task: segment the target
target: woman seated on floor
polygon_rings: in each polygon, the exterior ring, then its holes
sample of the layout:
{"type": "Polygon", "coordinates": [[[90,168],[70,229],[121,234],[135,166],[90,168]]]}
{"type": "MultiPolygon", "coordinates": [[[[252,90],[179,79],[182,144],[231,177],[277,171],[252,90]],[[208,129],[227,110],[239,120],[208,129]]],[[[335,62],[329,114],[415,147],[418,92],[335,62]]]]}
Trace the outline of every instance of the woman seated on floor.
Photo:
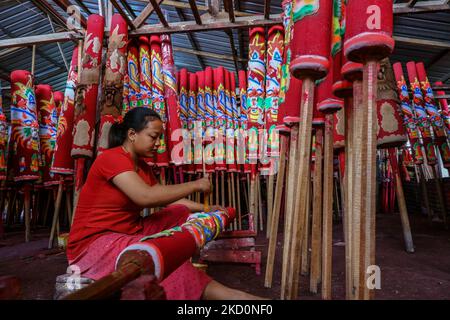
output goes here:
{"type": "MultiPolygon", "coordinates": [[[[211,186],[207,177],[191,182],[173,185],[160,185],[143,159],[151,157],[159,145],[160,137],[163,130],[163,123],[157,113],[151,109],[139,107],[131,110],[126,114],[122,122],[112,125],[109,138],[110,148],[97,157],[90,169],[86,182],[80,193],[73,224],[70,232],[67,250],[69,265],[76,265],[80,270],[81,276],[97,280],[114,271],[116,258],[121,251],[128,246],[139,241],[144,236],[151,235],[184,223],[190,213],[203,211],[203,204],[184,199],[189,195],[196,192],[210,192],[211,186]],[[140,217],[141,209],[163,207],[164,209],[145,218],[140,217]]],[[[220,299],[256,299],[260,298],[241,291],[229,288],[212,279],[204,272],[195,268],[188,260],[159,284],[164,288],[167,299],[220,299]]],[[[212,206],[211,210],[219,209],[219,206],[212,206]]]]}

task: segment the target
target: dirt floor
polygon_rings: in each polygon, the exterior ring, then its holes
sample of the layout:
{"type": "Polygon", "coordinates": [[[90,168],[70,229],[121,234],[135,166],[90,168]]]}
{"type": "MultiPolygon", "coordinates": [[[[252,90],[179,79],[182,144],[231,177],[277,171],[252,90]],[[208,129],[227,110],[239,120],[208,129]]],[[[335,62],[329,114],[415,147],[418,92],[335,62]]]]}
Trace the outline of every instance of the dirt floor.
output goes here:
{"type": "MultiPolygon", "coordinates": [[[[381,269],[381,290],[376,291],[376,299],[450,299],[450,232],[439,225],[430,226],[425,218],[411,215],[411,224],[416,252],[408,255],[404,249],[399,215],[377,215],[377,263],[381,269]]],[[[52,299],[56,276],[65,273],[67,266],[65,254],[60,250],[46,250],[49,231],[42,229],[33,231],[33,242],[23,243],[23,232],[11,232],[6,234],[6,238],[0,241],[0,275],[15,275],[21,280],[23,299],[52,299]]],[[[262,275],[256,276],[254,268],[248,265],[210,263],[206,272],[217,280],[229,286],[247,291],[254,294],[274,299],[280,299],[281,267],[282,234],[279,235],[273,285],[271,289],[263,288],[267,241],[261,232],[257,239],[257,250],[262,251],[262,275]]],[[[334,225],[333,266],[333,299],[344,299],[345,292],[344,253],[342,225],[334,225]]],[[[302,276],[299,291],[300,299],[307,300],[320,299],[320,294],[314,295],[308,292],[308,276],[302,276]]]]}

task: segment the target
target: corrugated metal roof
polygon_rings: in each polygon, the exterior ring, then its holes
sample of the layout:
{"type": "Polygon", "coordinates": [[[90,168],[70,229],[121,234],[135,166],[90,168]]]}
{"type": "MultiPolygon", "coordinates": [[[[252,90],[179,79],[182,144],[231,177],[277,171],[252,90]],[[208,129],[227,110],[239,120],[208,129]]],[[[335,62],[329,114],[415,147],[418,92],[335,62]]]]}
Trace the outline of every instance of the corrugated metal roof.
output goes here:
{"type": "MultiPolygon", "coordinates": [[[[0,4],[0,39],[15,38],[25,36],[46,34],[53,33],[48,17],[43,13],[29,0],[2,0],[0,4]]],[[[395,35],[403,37],[450,42],[450,12],[419,13],[395,16],[395,35]]],[[[450,50],[442,48],[435,48],[401,43],[397,43],[395,51],[391,58],[393,62],[399,61],[405,63],[410,60],[423,61],[427,66],[431,81],[442,80],[450,84],[450,50]]],[[[51,84],[55,90],[64,90],[67,75],[67,71],[57,43],[39,45],[36,54],[35,74],[38,82],[51,84]]],[[[224,55],[233,56],[227,35],[222,31],[193,32],[192,37],[198,46],[198,50],[224,55]]],[[[16,69],[30,69],[32,48],[9,48],[0,50],[0,72],[5,75],[16,69]]],[[[201,67],[197,56],[183,52],[175,51],[175,61],[177,68],[187,68],[191,71],[199,71],[201,67]]],[[[240,11],[253,14],[262,14],[264,10],[264,0],[241,1],[235,1],[235,8],[240,11]]],[[[216,66],[221,65],[230,70],[234,70],[234,62],[230,60],[225,60],[201,56],[200,60],[207,66],[216,66]]],[[[172,39],[174,47],[193,49],[187,34],[173,34],[172,39]]],[[[161,5],[169,23],[182,21],[176,10],[173,6],[161,5]]],[[[146,0],[127,0],[127,2],[137,16],[147,4],[146,0]]],[[[66,61],[70,62],[72,52],[74,44],[70,42],[60,43],[66,61]]],[[[98,13],[98,0],[82,0],[83,4],[93,13],[98,13]]],[[[281,0],[271,0],[271,14],[281,13],[281,0]]],[[[248,50],[248,30],[243,30],[243,49],[242,56],[246,57],[248,50]]],[[[189,8],[179,9],[188,21],[194,20],[194,16],[189,8]]],[[[147,19],[146,24],[159,24],[158,16],[153,14],[147,19]]],[[[45,1],[52,5],[64,18],[68,16],[63,10],[52,1],[45,1]]],[[[237,30],[233,30],[234,42],[239,57],[240,53],[237,30]]],[[[53,22],[56,31],[64,31],[66,27],[53,22]]],[[[88,14],[81,8],[82,15],[86,18],[88,14]]],[[[197,5],[205,5],[204,1],[197,1],[197,5]]],[[[68,0],[71,4],[76,4],[76,0],[68,0]]],[[[402,0],[395,3],[405,3],[409,0],[402,0]]],[[[178,1],[188,5],[188,0],[178,1]]],[[[419,3],[431,0],[419,0],[419,3]]],[[[3,86],[7,86],[6,82],[2,81],[3,86]]]]}

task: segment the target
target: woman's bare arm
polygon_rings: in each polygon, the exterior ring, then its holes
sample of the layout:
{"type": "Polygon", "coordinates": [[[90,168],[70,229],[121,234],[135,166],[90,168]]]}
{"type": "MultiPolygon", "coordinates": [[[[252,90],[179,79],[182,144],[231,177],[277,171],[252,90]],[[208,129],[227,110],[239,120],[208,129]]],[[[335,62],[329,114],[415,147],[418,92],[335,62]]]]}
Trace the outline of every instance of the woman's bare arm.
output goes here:
{"type": "Polygon", "coordinates": [[[194,181],[181,184],[171,185],[161,185],[157,184],[153,186],[149,186],[136,172],[128,171],[119,174],[112,179],[112,182],[136,204],[142,207],[161,207],[175,202],[195,192],[209,192],[211,187],[208,179],[204,178],[194,181]]]}

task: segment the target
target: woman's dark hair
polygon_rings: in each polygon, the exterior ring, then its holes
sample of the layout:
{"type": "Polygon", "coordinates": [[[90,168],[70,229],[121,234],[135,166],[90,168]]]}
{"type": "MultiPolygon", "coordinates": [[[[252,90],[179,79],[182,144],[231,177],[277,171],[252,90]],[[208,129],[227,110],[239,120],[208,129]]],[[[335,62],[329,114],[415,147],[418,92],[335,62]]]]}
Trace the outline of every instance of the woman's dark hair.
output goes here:
{"type": "Polygon", "coordinates": [[[123,121],[120,123],[114,123],[111,127],[109,134],[109,148],[113,148],[122,145],[127,137],[127,133],[129,129],[133,129],[137,132],[139,132],[145,128],[148,122],[157,120],[161,120],[161,118],[157,112],[151,109],[143,107],[137,107],[128,111],[123,118],[123,121]]]}

